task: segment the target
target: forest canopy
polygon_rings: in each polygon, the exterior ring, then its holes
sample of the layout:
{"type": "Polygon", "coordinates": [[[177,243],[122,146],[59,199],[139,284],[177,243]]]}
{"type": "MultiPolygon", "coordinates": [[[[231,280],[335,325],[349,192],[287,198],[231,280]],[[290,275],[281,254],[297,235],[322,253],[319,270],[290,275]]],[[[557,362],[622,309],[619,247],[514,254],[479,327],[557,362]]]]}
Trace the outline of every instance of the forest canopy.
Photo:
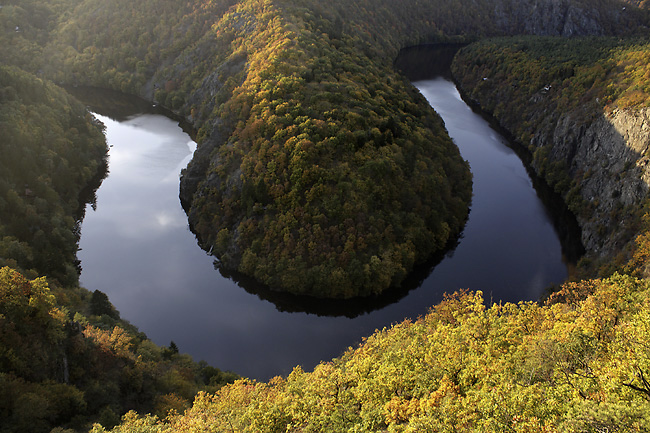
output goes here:
{"type": "Polygon", "coordinates": [[[11,265],[51,276],[66,284],[75,284],[77,280],[76,258],[78,235],[78,217],[85,204],[79,201],[83,189],[105,167],[106,146],[102,126],[92,122],[84,106],[56,86],[14,67],[0,66],[0,126],[2,133],[0,144],[0,252],[0,264],[11,265]]]}
{"type": "Polygon", "coordinates": [[[450,296],[421,318],[400,323],[376,332],[357,347],[349,348],[341,357],[318,365],[311,373],[298,367],[286,378],[277,377],[266,383],[242,379],[214,394],[199,394],[190,410],[161,420],[149,415],[126,414],[121,425],[110,431],[96,424],[93,433],[134,431],[163,433],[180,431],[303,432],[339,431],[390,432],[526,432],[647,431],[650,427],[647,415],[650,408],[648,378],[650,371],[647,342],[650,335],[649,295],[648,282],[619,274],[607,279],[568,283],[543,306],[535,302],[486,306],[481,293],[460,293],[450,296]]]}
{"type": "Polygon", "coordinates": [[[352,43],[342,39],[340,47],[317,31],[306,10],[293,22],[303,22],[299,27],[282,20],[265,21],[267,16],[277,16],[270,8],[259,10],[239,10],[221,20],[216,32],[233,32],[246,20],[255,20],[260,29],[260,42],[242,40],[242,49],[248,50],[248,76],[221,110],[221,118],[231,122],[232,130],[227,142],[214,151],[214,160],[194,196],[189,214],[194,229],[227,268],[234,268],[275,288],[316,296],[345,297],[374,294],[399,283],[414,266],[441,249],[463,225],[470,196],[470,178],[468,168],[444,131],[444,125],[412,87],[385,67],[380,66],[344,47],[352,43]]]}

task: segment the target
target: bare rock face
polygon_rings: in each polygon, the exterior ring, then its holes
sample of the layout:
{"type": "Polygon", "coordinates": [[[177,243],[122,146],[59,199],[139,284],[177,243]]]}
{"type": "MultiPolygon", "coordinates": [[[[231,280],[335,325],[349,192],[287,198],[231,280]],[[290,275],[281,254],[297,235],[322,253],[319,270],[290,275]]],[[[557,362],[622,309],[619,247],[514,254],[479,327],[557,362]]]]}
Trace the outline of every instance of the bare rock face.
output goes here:
{"type": "Polygon", "coordinates": [[[615,5],[599,8],[592,4],[578,2],[571,0],[517,0],[516,2],[504,1],[497,1],[494,5],[494,20],[498,28],[508,34],[527,34],[543,36],[562,36],[566,37],[592,35],[603,35],[611,33],[609,26],[627,18],[628,11],[624,8],[615,5]]]}
{"type": "Polygon", "coordinates": [[[601,196],[601,200],[610,210],[618,202],[625,206],[633,205],[644,198],[648,190],[648,181],[650,177],[647,152],[650,145],[650,136],[649,109],[644,109],[640,111],[624,110],[616,109],[609,115],[602,115],[586,130],[575,157],[576,165],[581,164],[577,161],[593,161],[592,165],[599,165],[603,169],[585,180],[582,184],[585,198],[593,196],[601,196]],[[617,200],[607,199],[609,195],[617,200]]]}
{"type": "MultiPolygon", "coordinates": [[[[583,205],[576,215],[583,232],[582,240],[586,250],[600,257],[605,257],[620,249],[629,236],[624,229],[626,219],[631,216],[624,210],[638,207],[647,196],[650,186],[650,108],[640,110],[616,109],[607,114],[601,114],[591,121],[585,123],[583,112],[572,112],[565,114],[551,127],[537,133],[530,143],[536,146],[550,145],[549,161],[564,161],[571,177],[577,182],[577,192],[582,200],[583,205]]],[[[536,171],[541,171],[540,161],[532,163],[536,171]]]]}

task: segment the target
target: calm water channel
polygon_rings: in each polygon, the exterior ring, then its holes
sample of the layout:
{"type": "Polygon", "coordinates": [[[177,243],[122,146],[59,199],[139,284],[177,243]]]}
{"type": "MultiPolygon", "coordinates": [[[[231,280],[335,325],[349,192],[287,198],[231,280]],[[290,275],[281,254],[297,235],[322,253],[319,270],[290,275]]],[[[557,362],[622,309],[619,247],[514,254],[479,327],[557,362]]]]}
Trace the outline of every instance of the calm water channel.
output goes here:
{"type": "Polygon", "coordinates": [[[109,175],[97,191],[96,208],[89,206],[82,226],[79,257],[83,268],[81,284],[90,290],[103,290],[125,318],[159,344],[167,345],[173,340],[182,351],[218,367],[261,380],[288,374],[296,364],[310,370],[321,360],[329,360],[374,331],[407,318],[417,318],[442,299],[443,293],[466,288],[483,291],[487,300],[500,301],[536,300],[548,285],[561,282],[568,274],[560,243],[549,214],[538,197],[524,166],[502,137],[462,101],[453,83],[441,77],[414,83],[443,118],[450,134],[471,166],[474,177],[474,195],[469,219],[458,245],[438,262],[415,272],[408,288],[368,302],[332,303],[277,296],[221,275],[214,267],[213,259],[199,248],[178,199],[179,171],[187,164],[196,145],[175,121],[161,115],[143,113],[142,107],[124,106],[120,113],[96,114],[106,126],[107,140],[110,146],[109,175]]]}

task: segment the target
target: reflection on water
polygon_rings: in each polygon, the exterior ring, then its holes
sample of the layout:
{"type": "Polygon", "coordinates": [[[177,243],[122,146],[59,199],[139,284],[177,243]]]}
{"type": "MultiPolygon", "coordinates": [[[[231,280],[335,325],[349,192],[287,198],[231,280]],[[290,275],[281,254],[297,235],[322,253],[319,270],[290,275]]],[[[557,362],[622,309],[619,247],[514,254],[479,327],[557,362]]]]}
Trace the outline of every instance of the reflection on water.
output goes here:
{"type": "Polygon", "coordinates": [[[350,319],[382,309],[401,300],[408,295],[410,291],[419,288],[429,276],[434,268],[445,256],[452,257],[454,248],[457,244],[457,240],[453,240],[445,252],[437,255],[426,263],[417,267],[405,278],[400,287],[390,289],[379,295],[353,298],[344,300],[336,299],[323,299],[280,292],[269,288],[245,275],[220,268],[216,260],[215,267],[223,277],[233,280],[240,287],[252,294],[256,295],[259,299],[273,303],[279,312],[294,313],[307,313],[313,315],[335,317],[346,317],[350,319]]]}
{"type": "Polygon", "coordinates": [[[547,213],[536,195],[526,171],[517,157],[481,117],[472,112],[462,101],[452,83],[439,79],[416,83],[443,118],[451,134],[474,171],[474,196],[468,223],[456,248],[450,253],[413,274],[410,289],[392,292],[384,297],[350,302],[328,302],[294,298],[258,288],[241,277],[223,275],[215,269],[214,259],[201,250],[189,229],[178,198],[179,172],[186,165],[195,145],[176,122],[159,115],[143,114],[141,106],[117,117],[120,122],[104,117],[110,150],[109,175],[97,192],[97,211],[88,208],[82,228],[80,259],[83,267],[81,282],[87,289],[105,291],[124,317],[159,344],[168,345],[172,339],[181,350],[218,367],[263,380],[279,374],[288,374],[296,364],[310,370],[321,360],[331,359],[372,332],[407,318],[417,318],[442,299],[443,293],[462,289],[483,290],[488,301],[536,300],[549,284],[560,282],[567,276],[560,243],[547,213]]]}

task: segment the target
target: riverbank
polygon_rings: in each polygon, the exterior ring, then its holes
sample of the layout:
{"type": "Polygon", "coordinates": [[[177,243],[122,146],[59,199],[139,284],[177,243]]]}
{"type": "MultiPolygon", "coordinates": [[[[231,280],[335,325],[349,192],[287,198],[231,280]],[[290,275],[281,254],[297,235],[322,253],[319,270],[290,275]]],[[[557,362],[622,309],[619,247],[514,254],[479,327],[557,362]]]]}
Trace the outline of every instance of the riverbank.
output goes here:
{"type": "MultiPolygon", "coordinates": [[[[531,156],[531,166],[536,174],[545,179],[562,198],[575,215],[582,229],[582,240],[588,254],[582,262],[583,274],[606,273],[610,273],[628,259],[634,246],[631,242],[638,232],[648,189],[645,151],[650,143],[650,137],[644,125],[648,110],[642,107],[616,108],[617,99],[606,100],[608,91],[619,85],[613,53],[633,58],[640,48],[629,48],[634,41],[580,39],[558,44],[557,39],[521,39],[486,41],[460,52],[454,64],[454,73],[468,98],[495,118],[531,156]],[[495,55],[494,47],[505,44],[509,47],[503,54],[495,55]],[[550,63],[539,59],[540,52],[557,60],[550,63]],[[522,67],[522,58],[528,58],[533,66],[522,67]],[[592,76],[595,69],[609,72],[599,74],[595,80],[592,76]],[[473,60],[482,62],[482,68],[473,68],[473,60]],[[499,79],[504,70],[508,70],[507,78],[499,79]],[[528,83],[525,87],[515,83],[528,83]]],[[[628,90],[622,88],[619,92],[622,100],[628,90]]]]}

